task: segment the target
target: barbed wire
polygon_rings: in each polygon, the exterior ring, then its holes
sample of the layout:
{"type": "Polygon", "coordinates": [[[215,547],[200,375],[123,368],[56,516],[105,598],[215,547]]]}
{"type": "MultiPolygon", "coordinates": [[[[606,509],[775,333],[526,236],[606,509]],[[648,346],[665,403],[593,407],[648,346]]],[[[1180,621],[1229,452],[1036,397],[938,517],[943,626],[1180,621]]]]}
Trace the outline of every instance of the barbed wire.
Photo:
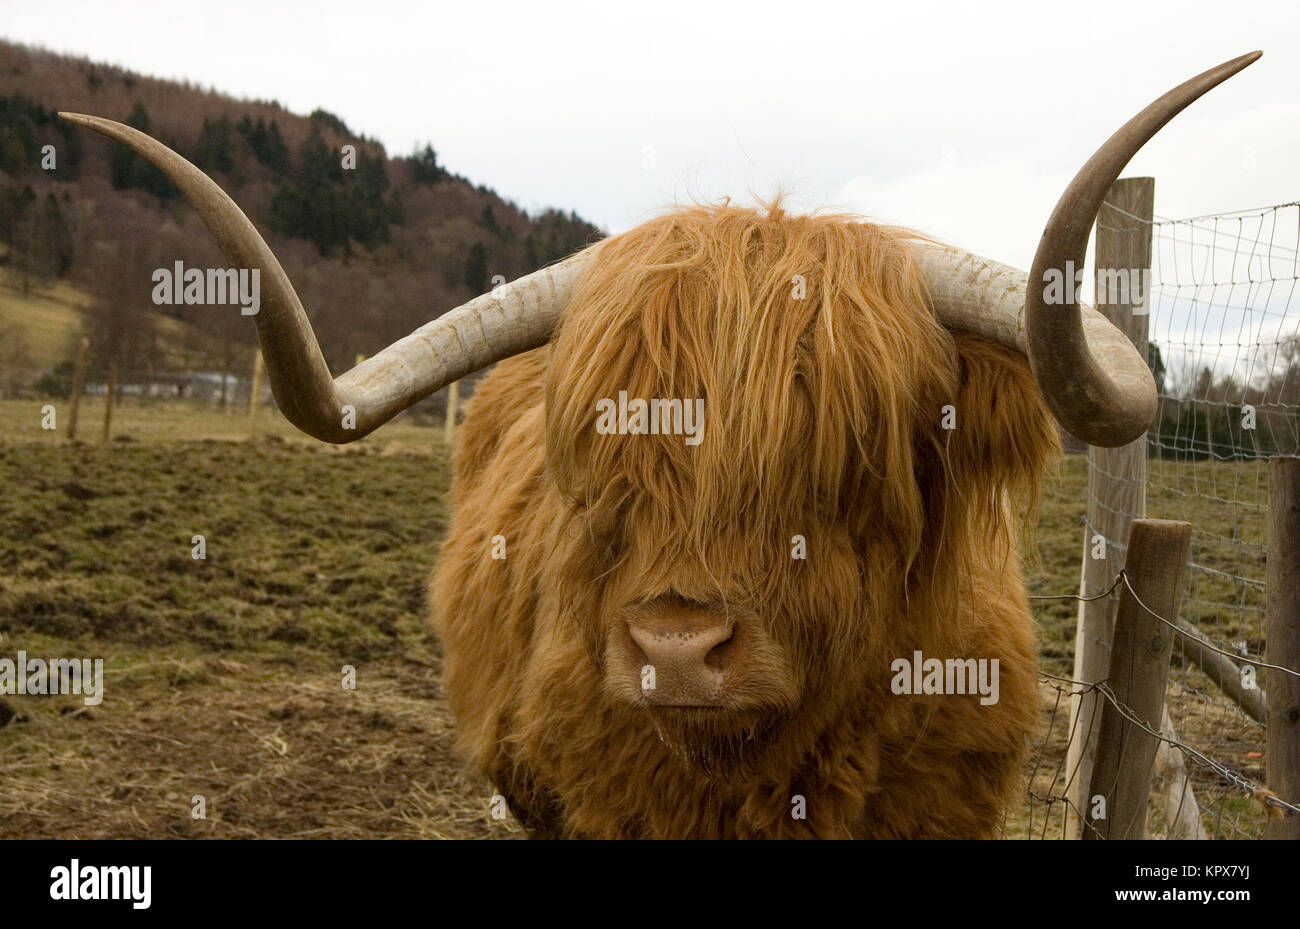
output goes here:
{"type": "MultiPolygon", "coordinates": [[[[1239,774],[1182,740],[1153,729],[1119,700],[1106,679],[1096,682],[1086,682],[1040,670],[1040,682],[1047,683],[1057,691],[1057,698],[1048,727],[1048,738],[1058,715],[1061,695],[1073,697],[1095,692],[1112,705],[1121,716],[1157,740],[1178,749],[1190,758],[1266,806],[1300,814],[1300,806],[1278,797],[1267,788],[1239,774]],[[1060,682],[1080,689],[1074,690],[1048,682],[1060,682]]],[[[1120,569],[1105,591],[1091,596],[1078,594],[1032,595],[1028,599],[1036,601],[1063,600],[1090,602],[1109,597],[1122,586],[1142,609],[1178,634],[1204,648],[1241,662],[1273,670],[1300,678],[1300,671],[1262,661],[1219,647],[1209,636],[1184,629],[1149,607],[1135,589],[1126,570],[1120,569]]],[[[1064,785],[1065,796],[1039,794],[1031,787],[1041,765],[1037,760],[1030,774],[1027,796],[1031,800],[1047,804],[1049,813],[1054,803],[1063,802],[1084,826],[1101,835],[1067,795],[1078,769],[1071,772],[1064,785]]],[[[1065,743],[1070,745],[1076,736],[1079,722],[1076,716],[1065,743]]],[[[1050,782],[1055,784],[1061,773],[1064,759],[1050,782]]],[[[1179,802],[1179,811],[1186,800],[1186,788],[1179,802]]],[[[1043,837],[1050,821],[1045,818],[1043,837]]],[[[1092,730],[1094,718],[1089,720],[1088,731],[1092,730]]]]}
{"type": "Polygon", "coordinates": [[[1213,645],[1211,639],[1203,633],[1198,636],[1180,627],[1175,623],[1160,615],[1144,603],[1129,579],[1126,569],[1121,569],[1116,575],[1107,590],[1099,594],[1087,597],[1078,594],[1040,595],[1028,596],[1029,600],[1074,600],[1082,602],[1090,602],[1109,596],[1122,583],[1140,607],[1149,614],[1182,636],[1192,639],[1202,646],[1231,658],[1250,664],[1279,671],[1300,678],[1300,672],[1286,667],[1252,659],[1237,652],[1226,651],[1213,645]]]}
{"type": "MultiPolygon", "coordinates": [[[[1088,511],[1083,520],[1088,541],[1100,533],[1121,565],[1127,548],[1123,528],[1135,514],[1187,520],[1193,527],[1180,615],[1201,635],[1193,636],[1164,617],[1156,617],[1184,636],[1177,641],[1196,652],[1170,670],[1170,711],[1181,712],[1180,737],[1194,733],[1206,756],[1241,751],[1249,758],[1263,757],[1262,730],[1241,727],[1250,717],[1224,691],[1203,692],[1192,686],[1204,671],[1194,655],[1220,655],[1245,667],[1289,676],[1297,672],[1266,662],[1265,514],[1268,506],[1267,458],[1300,458],[1300,314],[1293,309],[1300,297],[1300,205],[1299,201],[1181,218],[1165,216],[1143,217],[1109,203],[1097,224],[1099,232],[1136,245],[1150,236],[1150,272],[1140,301],[1147,315],[1148,359],[1158,386],[1159,412],[1146,438],[1144,476],[1120,472],[1126,466],[1104,454],[1089,454],[1088,511]]],[[[1242,834],[1216,786],[1209,787],[1218,802],[1219,823],[1231,834],[1242,834]]],[[[1099,594],[1091,579],[1079,592],[1095,600],[1115,594],[1115,583],[1099,594]]],[[[1126,577],[1116,579],[1151,614],[1126,577]]],[[[1100,276],[1093,281],[1098,295],[1103,285],[1100,276]]]]}
{"type": "Polygon", "coordinates": [[[1250,794],[1263,803],[1300,814],[1300,807],[1278,797],[1266,788],[1237,774],[1181,740],[1152,729],[1129,708],[1119,701],[1105,679],[1091,683],[1039,671],[1040,676],[1082,688],[1077,691],[1065,691],[1072,697],[1091,692],[1097,692],[1126,719],[1154,738],[1179,749],[1220,776],[1236,784],[1245,792],[1250,794]]]}
{"type": "Polygon", "coordinates": [[[1121,570],[1119,576],[1138,605],[1149,614],[1181,635],[1196,642],[1201,646],[1244,663],[1279,671],[1300,679],[1300,671],[1277,665],[1255,660],[1249,657],[1238,653],[1226,651],[1212,644],[1211,640],[1203,634],[1199,636],[1183,629],[1166,618],[1161,616],[1145,604],[1132,586],[1125,571],[1121,570]]]}

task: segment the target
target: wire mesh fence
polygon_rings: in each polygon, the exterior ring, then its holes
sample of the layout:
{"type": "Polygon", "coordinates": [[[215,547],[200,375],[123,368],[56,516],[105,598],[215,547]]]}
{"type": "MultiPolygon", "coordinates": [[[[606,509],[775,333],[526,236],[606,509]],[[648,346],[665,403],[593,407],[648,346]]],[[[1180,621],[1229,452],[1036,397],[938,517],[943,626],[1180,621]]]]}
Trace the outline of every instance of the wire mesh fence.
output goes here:
{"type": "MultiPolygon", "coordinates": [[[[1004,837],[1029,839],[1074,838],[1067,811],[1072,810],[1083,830],[1097,831],[1089,822],[1089,811],[1076,808],[1070,798],[1070,786],[1080,772],[1067,763],[1067,749],[1094,721],[1084,718],[1071,722],[1068,706],[1071,694],[1096,692],[1125,718],[1160,740],[1152,776],[1152,792],[1146,818],[1146,837],[1163,839],[1260,838],[1266,817],[1300,813],[1300,798],[1277,797],[1262,783],[1263,727],[1205,681],[1195,681],[1175,667],[1165,697],[1165,710],[1158,730],[1149,727],[1119,699],[1106,681],[1092,684],[1042,670],[1040,688],[1045,720],[1043,737],[1033,752],[1024,805],[1009,811],[1002,824],[1004,837]],[[1254,760],[1241,765],[1239,756],[1254,760]]],[[[1170,628],[1177,642],[1195,637],[1186,624],[1154,612],[1139,600],[1142,607],[1170,628]]],[[[1252,672],[1300,675],[1300,670],[1271,665],[1260,658],[1242,661],[1252,672]]],[[[1138,596],[1122,570],[1099,598],[1111,597],[1124,589],[1138,596]]],[[[1235,654],[1227,645],[1200,639],[1223,655],[1235,654]]],[[[1033,597],[1037,600],[1080,600],[1076,595],[1033,597]]]]}
{"type": "MultiPolygon", "coordinates": [[[[1300,274],[1300,202],[1268,207],[1181,219],[1158,218],[1149,222],[1124,212],[1139,228],[1104,228],[1108,234],[1152,236],[1152,270],[1140,302],[1148,315],[1148,358],[1159,389],[1159,415],[1148,434],[1144,486],[1126,500],[1109,500],[1097,489],[1121,487],[1133,477],[1107,471],[1107,456],[1091,457],[1087,507],[1108,517],[1138,498],[1147,517],[1191,522],[1192,540],[1180,617],[1235,660],[1229,671],[1242,676],[1241,686],[1266,693],[1269,669],[1262,667],[1265,643],[1265,564],[1268,497],[1267,458],[1300,454],[1300,314],[1291,311],[1300,274]]],[[[1166,742],[1157,763],[1147,834],[1156,837],[1259,838],[1267,817],[1280,809],[1259,789],[1265,778],[1265,727],[1206,673],[1186,648],[1176,647],[1166,698],[1166,742]]],[[[1068,693],[1093,686],[1045,674],[1042,681],[1046,735],[1037,749],[1025,810],[1014,832],[1035,837],[1066,837],[1069,743],[1080,735],[1071,728],[1068,693]]],[[[1124,539],[1106,539],[1118,564],[1124,563],[1124,539]]],[[[1089,537],[1097,530],[1083,518],[1089,537]]]]}

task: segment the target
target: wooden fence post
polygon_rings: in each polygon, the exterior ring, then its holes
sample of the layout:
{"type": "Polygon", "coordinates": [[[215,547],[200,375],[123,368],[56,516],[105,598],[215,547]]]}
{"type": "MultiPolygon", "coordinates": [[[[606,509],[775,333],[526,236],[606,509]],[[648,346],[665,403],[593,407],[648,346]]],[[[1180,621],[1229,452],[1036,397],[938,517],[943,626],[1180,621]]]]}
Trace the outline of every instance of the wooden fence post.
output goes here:
{"type": "Polygon", "coordinates": [[[1206,647],[1210,642],[1207,636],[1187,620],[1180,618],[1177,625],[1186,634],[1176,637],[1175,647],[1183,656],[1196,664],[1218,687],[1225,695],[1232,699],[1243,712],[1261,724],[1266,724],[1266,694],[1258,685],[1252,689],[1247,689],[1243,684],[1241,667],[1229,658],[1206,647]]]}
{"type": "MultiPolygon", "coordinates": [[[[1300,669],[1300,458],[1272,458],[1269,464],[1269,494],[1266,627],[1266,659],[1268,663],[1292,669],[1300,669]]],[[[1294,804],[1300,802],[1300,678],[1269,670],[1267,681],[1266,760],[1267,782],[1271,790],[1285,801],[1294,804]]],[[[1264,839],[1300,839],[1300,815],[1288,813],[1283,819],[1270,818],[1265,826],[1264,839]]]]}
{"type": "Polygon", "coordinates": [[[110,438],[112,414],[117,390],[117,370],[115,365],[110,364],[106,389],[106,404],[103,427],[102,443],[108,443],[110,438]]]}
{"type": "Polygon", "coordinates": [[[84,390],[85,372],[87,364],[89,348],[89,339],[83,337],[79,343],[74,370],[70,401],[70,406],[67,437],[69,441],[75,440],[78,422],[80,401],[84,390]]]}
{"type": "Polygon", "coordinates": [[[1185,522],[1141,519],[1133,521],[1124,571],[1133,590],[1122,586],[1106,682],[1116,701],[1137,719],[1131,719],[1107,700],[1103,706],[1094,767],[1089,788],[1088,826],[1083,831],[1083,839],[1143,839],[1153,768],[1160,740],[1142,727],[1157,733],[1161,731],[1166,687],[1175,630],[1158,617],[1175,623],[1185,581],[1192,524],[1185,522]],[[1104,815],[1094,815],[1098,796],[1105,799],[1104,815]]]}
{"type": "MultiPolygon", "coordinates": [[[[1167,839],[1208,840],[1208,835],[1201,820],[1200,807],[1192,784],[1187,775],[1186,764],[1181,750],[1165,741],[1161,741],[1157,749],[1155,764],[1157,798],[1162,797],[1167,839]]],[[[1161,730],[1166,739],[1178,740],[1166,705],[1162,714],[1161,730]]]]}
{"type": "Polygon", "coordinates": [[[453,443],[456,426],[456,420],[459,392],[459,381],[455,381],[449,387],[447,401],[447,411],[444,432],[444,441],[449,446],[453,443]]]}
{"type": "MultiPolygon", "coordinates": [[[[1088,492],[1080,586],[1081,597],[1096,597],[1110,587],[1125,558],[1124,546],[1133,520],[1145,514],[1146,436],[1120,448],[1088,448],[1088,492]]],[[[1154,178],[1121,178],[1112,185],[1096,221],[1094,279],[1099,311],[1130,337],[1143,357],[1147,357],[1148,296],[1145,285],[1140,296],[1130,287],[1126,302],[1105,289],[1114,272],[1138,269],[1148,276],[1151,262],[1154,178]]],[[[1087,811],[1101,710],[1098,695],[1089,691],[1071,697],[1071,740],[1067,752],[1068,795],[1066,836],[1077,837],[1083,827],[1078,815],[1087,811]]],[[[1111,661],[1110,645],[1118,600],[1115,596],[1080,602],[1076,630],[1073,679],[1093,684],[1106,676],[1111,661]]]]}
{"type": "Polygon", "coordinates": [[[249,438],[252,442],[256,437],[258,413],[259,413],[264,363],[260,349],[255,352],[255,358],[251,385],[249,415],[249,438]]]}

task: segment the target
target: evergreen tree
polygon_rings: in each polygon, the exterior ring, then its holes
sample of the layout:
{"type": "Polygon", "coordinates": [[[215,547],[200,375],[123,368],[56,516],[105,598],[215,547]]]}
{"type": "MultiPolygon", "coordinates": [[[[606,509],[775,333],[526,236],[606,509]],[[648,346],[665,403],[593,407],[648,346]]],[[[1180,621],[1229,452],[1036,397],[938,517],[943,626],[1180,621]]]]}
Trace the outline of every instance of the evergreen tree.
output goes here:
{"type": "MultiPolygon", "coordinates": [[[[112,149],[110,166],[112,186],[116,189],[125,189],[132,186],[133,170],[138,157],[127,146],[115,145],[112,149]]],[[[126,121],[128,125],[145,133],[149,133],[150,121],[143,104],[137,101],[126,121]]]]}
{"type": "Polygon", "coordinates": [[[271,169],[276,176],[286,175],[291,169],[290,156],[277,124],[273,121],[268,125],[264,118],[259,117],[255,125],[246,113],[235,128],[246,139],[253,154],[259,163],[271,169]]]}
{"type": "MultiPolygon", "coordinates": [[[[309,119],[314,123],[322,124],[332,129],[338,134],[342,136],[351,136],[353,135],[344,122],[337,116],[321,108],[318,108],[309,115],[309,119]]],[[[313,125],[313,131],[317,130],[313,125]]]]}
{"type": "Polygon", "coordinates": [[[353,240],[369,248],[390,241],[389,223],[400,213],[400,201],[385,197],[389,184],[383,159],[359,150],[353,170],[343,170],[339,155],[327,145],[319,132],[314,130],[299,152],[297,169],[288,182],[281,185],[272,200],[272,225],[277,231],[312,241],[324,256],[340,249],[350,255],[353,240]]]}
{"type": "Polygon", "coordinates": [[[232,127],[228,117],[224,115],[213,121],[204,119],[194,158],[195,164],[206,172],[218,171],[228,173],[234,170],[234,158],[232,148],[232,127]]]}
{"type": "Polygon", "coordinates": [[[342,168],[325,143],[319,132],[314,129],[299,151],[298,167],[289,183],[282,184],[274,195],[271,206],[271,226],[282,233],[312,241],[323,256],[347,242],[340,199],[333,187],[333,181],[341,180],[342,168]]]}
{"type": "Polygon", "coordinates": [[[66,274],[71,269],[73,258],[73,242],[71,233],[64,219],[56,197],[51,191],[38,206],[35,193],[29,185],[20,190],[10,189],[0,200],[0,224],[11,247],[6,261],[20,273],[23,292],[28,292],[32,280],[49,281],[66,274]]]}
{"type": "Polygon", "coordinates": [[[399,192],[395,187],[389,193],[385,201],[385,211],[388,223],[392,224],[401,225],[405,223],[405,212],[399,192]]]}
{"type": "Polygon", "coordinates": [[[469,251],[466,261],[464,279],[466,286],[475,294],[486,293],[487,285],[488,258],[486,248],[480,243],[475,243],[469,251]]]}
{"type": "Polygon", "coordinates": [[[276,122],[272,121],[266,130],[265,157],[261,159],[263,163],[278,175],[289,173],[291,167],[289,151],[276,122]]]}
{"type": "MultiPolygon", "coordinates": [[[[144,190],[164,200],[177,196],[177,191],[168,178],[151,164],[124,146],[117,145],[113,148],[110,167],[112,183],[115,189],[134,188],[144,190]]],[[[129,126],[150,134],[150,120],[143,104],[137,101],[126,122],[129,126]]]]}
{"type": "Polygon", "coordinates": [[[431,145],[426,144],[423,150],[419,150],[406,160],[411,179],[416,183],[432,185],[439,182],[446,174],[438,164],[436,154],[431,145]]]}
{"type": "Polygon", "coordinates": [[[48,192],[42,210],[39,236],[37,270],[38,275],[46,279],[64,276],[70,271],[73,263],[73,237],[53,192],[48,192]]]}
{"type": "Polygon", "coordinates": [[[21,188],[15,186],[4,189],[0,194],[0,240],[11,246],[16,244],[20,231],[20,224],[29,209],[36,199],[35,193],[29,185],[25,185],[21,188]]]}

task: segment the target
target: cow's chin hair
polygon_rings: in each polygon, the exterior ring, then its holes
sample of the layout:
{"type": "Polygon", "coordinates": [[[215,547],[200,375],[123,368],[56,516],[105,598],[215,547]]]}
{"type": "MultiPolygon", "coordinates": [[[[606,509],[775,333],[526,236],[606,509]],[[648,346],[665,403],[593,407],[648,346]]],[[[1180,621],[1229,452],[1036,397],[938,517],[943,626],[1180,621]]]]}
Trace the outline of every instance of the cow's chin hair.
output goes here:
{"type": "Polygon", "coordinates": [[[778,734],[787,718],[786,714],[778,711],[753,709],[739,710],[727,708],[651,706],[641,710],[648,713],[661,740],[674,756],[690,767],[705,775],[719,777],[743,776],[778,734]]]}

